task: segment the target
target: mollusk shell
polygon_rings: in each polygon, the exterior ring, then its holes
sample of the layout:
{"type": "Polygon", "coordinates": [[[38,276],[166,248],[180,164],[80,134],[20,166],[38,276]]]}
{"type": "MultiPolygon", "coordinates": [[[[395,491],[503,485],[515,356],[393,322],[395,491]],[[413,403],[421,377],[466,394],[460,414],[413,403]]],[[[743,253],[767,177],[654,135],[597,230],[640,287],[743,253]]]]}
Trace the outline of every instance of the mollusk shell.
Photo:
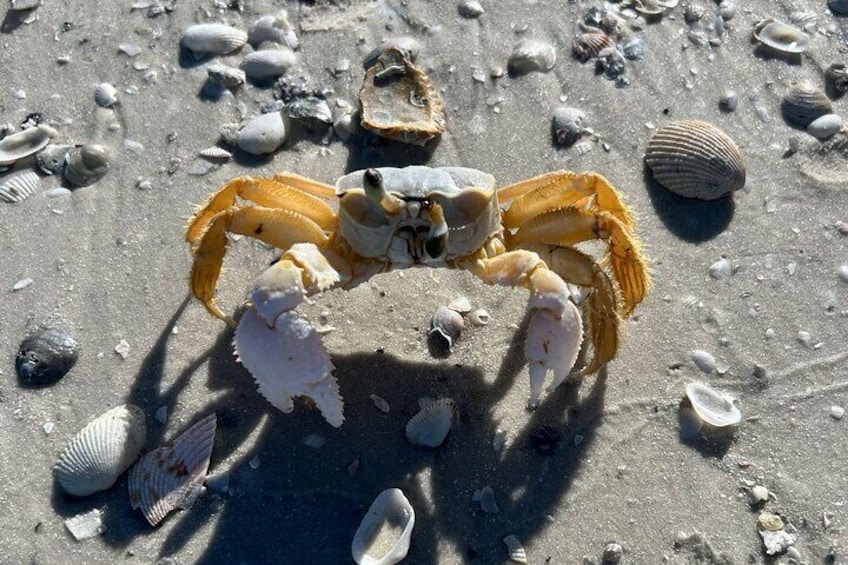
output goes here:
{"type": "Polygon", "coordinates": [[[16,371],[22,383],[29,386],[42,386],[55,383],[70,371],[79,358],[80,345],[67,332],[54,328],[38,328],[27,336],[22,342],[19,348],[15,363],[16,371]]]}
{"type": "Polygon", "coordinates": [[[455,341],[459,338],[464,327],[464,322],[462,314],[450,307],[440,306],[435,312],[432,317],[430,335],[442,338],[449,350],[455,341]]]}
{"type": "Polygon", "coordinates": [[[54,475],[57,481],[66,492],[74,496],[86,496],[111,487],[117,479],[137,458],[146,440],[146,427],[144,415],[140,407],[130,404],[113,408],[95,419],[83,428],[70,442],[64,450],[54,468],[54,475]]]}
{"type": "Polygon", "coordinates": [[[409,549],[410,541],[415,522],[415,510],[400,489],[390,488],[378,495],[372,503],[357,529],[351,544],[352,555],[357,565],[392,565],[404,560],[409,549]]]}
{"type": "Polygon", "coordinates": [[[737,425],[741,420],[741,411],[729,400],[711,388],[701,383],[694,382],[686,385],[686,395],[697,415],[706,423],[715,427],[724,427],[737,425]]]}
{"type": "Polygon", "coordinates": [[[412,64],[416,61],[421,51],[421,45],[416,39],[406,36],[401,36],[384,41],[381,45],[371,51],[364,59],[363,66],[366,70],[375,65],[383,54],[391,50],[395,50],[400,51],[412,64]]]}
{"type": "Polygon", "coordinates": [[[282,10],[275,15],[266,15],[262,16],[255,21],[249,30],[248,39],[251,45],[256,46],[268,41],[280,44],[292,49],[297,49],[299,46],[299,41],[296,34],[287,17],[287,12],[282,10]]]}
{"type": "Polygon", "coordinates": [[[742,155],[735,143],[722,130],[706,122],[695,120],[683,120],[668,124],[656,132],[648,144],[645,155],[645,160],[657,181],[673,192],[685,197],[712,200],[742,188],[745,183],[746,173],[742,155]]]}
{"type": "Polygon", "coordinates": [[[240,65],[246,76],[252,79],[266,79],[281,76],[287,72],[296,62],[296,58],[293,51],[285,47],[281,47],[273,49],[265,49],[251,53],[245,56],[240,65]]]}
{"type": "Polygon", "coordinates": [[[510,560],[517,563],[527,563],[527,557],[525,549],[518,538],[514,535],[508,535],[502,539],[503,543],[506,545],[510,560]]]}
{"type": "Polygon", "coordinates": [[[524,39],[515,45],[508,61],[508,67],[512,73],[521,74],[526,74],[532,72],[548,72],[553,68],[556,62],[556,53],[554,45],[542,41],[531,39],[524,39]]]}
{"type": "Polygon", "coordinates": [[[833,112],[832,104],[823,91],[808,81],[800,81],[792,84],[781,102],[781,111],[785,119],[796,126],[807,127],[811,122],[820,117],[833,112]]]}
{"type": "Polygon", "coordinates": [[[101,179],[108,171],[111,165],[109,154],[104,146],[96,144],[87,144],[72,149],[67,153],[64,175],[66,180],[75,186],[82,187],[90,185],[101,179]]]}
{"type": "Polygon", "coordinates": [[[602,50],[615,46],[615,42],[608,34],[601,32],[591,32],[581,34],[573,38],[572,43],[572,54],[574,58],[584,63],[597,56],[602,50]]]}
{"type": "Polygon", "coordinates": [[[103,108],[110,108],[118,103],[118,92],[115,86],[108,82],[104,82],[97,86],[94,93],[94,98],[97,105],[103,108]]]}
{"type": "Polygon", "coordinates": [[[219,23],[205,23],[191,26],[184,31],[181,41],[184,48],[196,53],[207,53],[221,55],[226,55],[240,48],[247,42],[248,34],[242,30],[219,23]]]}
{"type": "Polygon", "coordinates": [[[65,167],[67,155],[73,147],[72,145],[64,145],[50,144],[37,154],[36,159],[36,163],[39,169],[44,173],[50,175],[61,173],[65,167]]]}
{"type": "Polygon", "coordinates": [[[20,160],[24,159],[37,153],[49,144],[50,141],[57,133],[54,129],[43,124],[7,136],[0,140],[0,166],[11,165],[20,160]]]}
{"type": "Polygon", "coordinates": [[[280,112],[270,112],[254,118],[245,123],[238,131],[236,144],[242,150],[251,154],[258,155],[272,153],[285,142],[287,135],[287,129],[280,112]]]}
{"type": "Polygon", "coordinates": [[[799,54],[804,52],[808,49],[810,41],[809,36],[793,26],[777,21],[771,19],[767,19],[759,23],[755,29],[753,34],[755,39],[765,46],[773,50],[786,54],[799,54]]]}
{"type": "Polygon", "coordinates": [[[831,89],[836,96],[840,96],[848,91],[848,68],[845,64],[839,63],[834,63],[829,66],[825,72],[825,81],[828,88],[831,89]]]}
{"type": "Polygon", "coordinates": [[[241,69],[218,64],[207,66],[207,74],[210,81],[226,88],[232,88],[244,84],[246,77],[246,73],[241,69]]]}
{"type": "Polygon", "coordinates": [[[841,130],[843,126],[843,120],[838,114],[826,114],[812,121],[807,127],[807,133],[818,139],[822,140],[830,138],[841,130]]]}
{"type": "Polygon", "coordinates": [[[27,199],[40,188],[40,177],[34,171],[26,170],[11,175],[0,183],[0,201],[11,203],[17,203],[22,202],[27,199]]]}
{"type": "Polygon", "coordinates": [[[458,406],[454,400],[447,398],[442,398],[432,402],[423,408],[407,422],[405,433],[407,440],[414,445],[436,448],[440,446],[446,438],[458,413],[458,406]]]}
{"type": "Polygon", "coordinates": [[[149,523],[154,527],[169,513],[177,508],[187,509],[202,492],[202,486],[206,476],[211,456],[217,421],[214,413],[199,421],[174,440],[172,444],[152,451],[143,456],[130,471],[129,480],[129,492],[132,509],[140,509],[149,523]]]}

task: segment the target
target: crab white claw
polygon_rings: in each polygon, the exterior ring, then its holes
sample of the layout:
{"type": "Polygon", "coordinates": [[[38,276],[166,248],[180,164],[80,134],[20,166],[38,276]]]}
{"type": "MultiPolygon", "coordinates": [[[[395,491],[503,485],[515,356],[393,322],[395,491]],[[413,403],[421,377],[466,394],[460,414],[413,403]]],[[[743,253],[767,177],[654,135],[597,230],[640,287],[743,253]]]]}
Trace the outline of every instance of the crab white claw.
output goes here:
{"type": "Polygon", "coordinates": [[[339,276],[319,250],[313,244],[296,244],[285,255],[256,279],[250,307],[241,318],[235,333],[234,346],[237,358],[249,371],[257,383],[259,392],[275,407],[286,413],[293,411],[293,397],[303,396],[312,400],[328,423],[339,428],[344,421],[342,400],[337,381],[332,372],[334,368],[319,335],[314,327],[294,310],[307,295],[324,290],[339,281],[339,276]]]}

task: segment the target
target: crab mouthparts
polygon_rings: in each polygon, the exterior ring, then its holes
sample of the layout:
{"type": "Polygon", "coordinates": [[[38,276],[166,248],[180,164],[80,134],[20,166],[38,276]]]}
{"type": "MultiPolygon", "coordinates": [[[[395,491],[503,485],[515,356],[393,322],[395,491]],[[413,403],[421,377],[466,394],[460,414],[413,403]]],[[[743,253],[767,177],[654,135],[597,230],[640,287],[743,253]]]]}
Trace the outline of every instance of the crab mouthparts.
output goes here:
{"type": "Polygon", "coordinates": [[[438,203],[418,200],[398,200],[402,202],[406,217],[395,232],[396,250],[402,251],[416,263],[429,263],[443,260],[447,254],[448,234],[448,227],[444,217],[442,208],[438,203]]]}

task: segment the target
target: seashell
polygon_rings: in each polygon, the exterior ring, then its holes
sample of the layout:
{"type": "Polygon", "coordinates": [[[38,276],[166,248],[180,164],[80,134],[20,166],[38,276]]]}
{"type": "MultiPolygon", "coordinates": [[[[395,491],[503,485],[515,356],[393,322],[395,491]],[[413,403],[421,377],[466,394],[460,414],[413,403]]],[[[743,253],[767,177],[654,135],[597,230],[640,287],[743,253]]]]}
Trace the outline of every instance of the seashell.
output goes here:
{"type": "Polygon", "coordinates": [[[732,402],[711,388],[701,383],[694,382],[686,385],[686,395],[693,409],[704,422],[715,427],[722,427],[735,426],[741,422],[741,412],[732,402]]]}
{"type": "Polygon", "coordinates": [[[30,170],[26,170],[11,175],[4,180],[0,185],[0,201],[11,203],[17,203],[22,202],[34,194],[40,187],[40,178],[38,174],[30,170]]]}
{"type": "Polygon", "coordinates": [[[271,42],[279,44],[295,50],[299,47],[299,41],[294,29],[288,20],[287,13],[285,10],[281,10],[275,15],[265,15],[256,20],[251,27],[248,33],[248,42],[255,47],[265,42],[271,42]]]}
{"type": "Polygon", "coordinates": [[[412,63],[415,63],[421,51],[421,45],[416,39],[406,36],[402,36],[385,41],[380,45],[374,49],[365,57],[363,65],[366,70],[375,65],[384,54],[390,51],[398,51],[412,63]]]}
{"type": "Polygon", "coordinates": [[[756,25],[752,36],[763,45],[772,50],[785,54],[800,54],[804,52],[808,49],[810,41],[809,36],[800,30],[787,24],[771,19],[766,19],[756,25]]]}
{"type": "Polygon", "coordinates": [[[40,170],[46,174],[51,175],[63,172],[65,165],[68,152],[74,147],[70,145],[62,145],[50,144],[37,154],[36,159],[36,163],[40,170]]]}
{"type": "Polygon", "coordinates": [[[826,185],[842,186],[848,183],[848,135],[837,135],[812,147],[801,156],[800,173],[813,179],[817,182],[826,185]]]}
{"type": "Polygon", "coordinates": [[[792,124],[801,127],[806,127],[814,120],[822,116],[833,112],[832,104],[823,91],[808,81],[800,81],[792,84],[782,100],[781,105],[781,111],[785,119],[792,124]]]}
{"type": "Polygon", "coordinates": [[[738,105],[738,97],[736,91],[731,89],[727,89],[722,95],[718,102],[719,108],[722,112],[728,113],[733,112],[737,109],[738,105]]]}
{"type": "Polygon", "coordinates": [[[725,21],[729,21],[733,19],[736,14],[737,8],[735,0],[723,0],[719,3],[718,10],[718,15],[725,21]]]}
{"type": "Polygon", "coordinates": [[[100,180],[108,171],[111,165],[108,152],[102,145],[92,144],[86,144],[79,147],[75,147],[67,153],[64,176],[67,181],[75,186],[82,187],[90,185],[100,180]]]}
{"type": "Polygon", "coordinates": [[[240,29],[218,23],[204,23],[192,25],[183,32],[181,43],[184,48],[199,54],[206,53],[218,55],[226,55],[239,49],[247,42],[248,34],[240,29]]]}
{"type": "Polygon", "coordinates": [[[660,15],[677,6],[679,0],[633,0],[632,4],[634,9],[639,13],[646,16],[655,16],[660,15]]]}
{"type": "Polygon", "coordinates": [[[92,538],[103,533],[106,529],[102,522],[102,511],[95,508],[88,512],[71,517],[65,520],[64,524],[76,541],[80,541],[92,538]]]}
{"type": "Polygon", "coordinates": [[[390,47],[379,56],[377,62],[367,68],[359,96],[362,109],[361,123],[363,127],[382,137],[399,141],[423,146],[429,140],[442,134],[446,127],[446,115],[441,97],[430,79],[422,69],[415,66],[402,50],[390,47]]]}
{"type": "Polygon", "coordinates": [[[458,5],[457,9],[460,16],[467,19],[472,19],[477,18],[483,14],[484,10],[481,4],[475,0],[464,0],[458,5]]]}
{"type": "Polygon", "coordinates": [[[572,56],[582,63],[584,63],[597,56],[602,50],[615,45],[613,38],[603,32],[590,32],[581,34],[573,38],[572,43],[572,56]]]}
{"type": "Polygon", "coordinates": [[[556,51],[552,44],[532,39],[526,39],[516,43],[508,60],[508,67],[511,73],[518,74],[526,74],[532,72],[547,72],[551,70],[555,64],[556,60],[556,51]]]}
{"type": "Polygon", "coordinates": [[[645,161],[652,171],[654,179],[673,192],[681,196],[706,200],[714,200],[744,187],[746,175],[743,158],[736,144],[720,129],[706,122],[695,120],[683,120],[668,124],[657,131],[649,142],[645,154],[645,161]]]}
{"type": "Polygon", "coordinates": [[[683,7],[683,14],[684,20],[687,24],[691,25],[698,22],[707,15],[707,10],[705,6],[699,3],[689,3],[683,7]]]}
{"type": "Polygon", "coordinates": [[[519,539],[514,535],[505,536],[502,541],[506,545],[509,557],[512,562],[527,564],[527,557],[526,552],[519,539]]]}
{"type": "Polygon", "coordinates": [[[15,363],[16,371],[21,382],[30,386],[41,386],[55,383],[65,375],[74,365],[78,359],[80,350],[79,344],[65,331],[54,328],[38,328],[27,336],[20,344],[15,363]]]}
{"type": "Polygon", "coordinates": [[[490,486],[486,486],[475,492],[472,498],[472,501],[479,502],[482,510],[488,514],[494,514],[500,512],[496,502],[493,490],[490,486]]]}
{"type": "Polygon", "coordinates": [[[403,560],[408,553],[412,531],[415,524],[415,510],[400,489],[390,488],[380,493],[372,503],[357,529],[352,542],[351,549],[354,560],[359,565],[393,565],[403,560]]]}
{"type": "Polygon", "coordinates": [[[144,415],[140,408],[131,404],[114,407],[87,424],[70,442],[63,451],[53,469],[56,480],[67,493],[79,497],[87,496],[96,492],[110,488],[121,474],[136,460],[146,440],[146,427],[144,415]]]}
{"type": "Polygon", "coordinates": [[[293,51],[285,47],[281,47],[273,49],[265,49],[253,52],[245,56],[240,65],[240,69],[243,70],[247,77],[256,80],[268,79],[281,76],[287,72],[296,63],[296,57],[293,51]]]}
{"type": "Polygon", "coordinates": [[[848,92],[848,67],[844,64],[840,63],[836,63],[830,65],[825,72],[825,84],[829,91],[833,93],[836,98],[848,92]]]}
{"type": "Polygon", "coordinates": [[[41,124],[35,127],[26,129],[22,131],[8,135],[0,140],[0,166],[12,165],[16,162],[36,154],[48,145],[50,141],[57,133],[54,129],[44,124],[41,124]]]}
{"type": "Polygon", "coordinates": [[[583,125],[586,117],[584,112],[576,108],[566,107],[562,106],[555,109],[552,121],[552,131],[555,142],[560,145],[567,146],[573,145],[588,130],[583,125]]]}
{"type": "Polygon", "coordinates": [[[199,152],[198,155],[208,160],[217,161],[229,161],[232,157],[232,153],[220,147],[216,146],[212,146],[199,152]]]}
{"type": "Polygon", "coordinates": [[[288,118],[299,119],[310,119],[319,121],[326,124],[333,123],[332,111],[326,101],[316,97],[299,98],[289,103],[284,107],[283,111],[288,118]]]}
{"type": "Polygon", "coordinates": [[[251,154],[258,155],[272,153],[284,143],[287,137],[287,129],[280,112],[270,112],[259,116],[248,121],[239,129],[236,144],[242,150],[251,154]]]}
{"type": "Polygon", "coordinates": [[[207,67],[207,73],[209,81],[226,88],[233,88],[244,84],[246,77],[246,73],[241,69],[220,64],[215,64],[207,67]]]}
{"type": "Polygon", "coordinates": [[[446,349],[451,349],[453,344],[460,336],[464,326],[464,321],[462,315],[458,312],[448,307],[440,306],[435,312],[431,319],[431,323],[430,336],[438,341],[446,349]]]}
{"type": "Polygon", "coordinates": [[[706,351],[697,349],[690,352],[690,357],[694,365],[703,372],[708,374],[713,373],[716,369],[716,361],[713,355],[706,351]]]}
{"type": "Polygon", "coordinates": [[[202,486],[206,476],[211,456],[216,428],[216,416],[214,413],[199,421],[175,439],[170,445],[159,448],[147,453],[134,465],[129,474],[129,492],[132,509],[140,509],[149,523],[154,527],[169,513],[177,508],[185,509],[191,506],[195,500],[203,491],[202,486]]]}
{"type": "Polygon", "coordinates": [[[644,59],[646,54],[646,49],[644,41],[640,36],[632,35],[621,42],[619,46],[622,54],[627,59],[640,61],[644,59]]]}
{"type": "Polygon", "coordinates": [[[110,108],[118,103],[118,92],[115,86],[108,82],[104,82],[97,86],[94,93],[94,99],[97,105],[103,108],[110,108]]]}
{"type": "Polygon", "coordinates": [[[472,306],[470,300],[464,296],[460,296],[453,300],[448,304],[448,308],[457,312],[463,315],[467,314],[472,311],[472,306]]]}
{"type": "Polygon", "coordinates": [[[14,11],[18,11],[29,10],[36,8],[42,4],[44,0],[10,0],[10,10],[14,11]]]}
{"type": "Polygon", "coordinates": [[[848,0],[828,0],[827,4],[830,9],[834,14],[841,15],[848,15],[848,0]]]}
{"type": "Polygon", "coordinates": [[[820,140],[828,139],[840,131],[843,126],[843,120],[839,115],[833,114],[825,114],[809,124],[806,129],[807,133],[820,140]]]}
{"type": "Polygon", "coordinates": [[[405,429],[406,438],[413,445],[436,448],[440,446],[446,438],[458,413],[458,406],[452,399],[442,398],[434,401],[422,409],[407,422],[405,429]]]}
{"type": "Polygon", "coordinates": [[[814,30],[817,22],[817,15],[815,11],[809,10],[794,10],[789,15],[789,20],[791,24],[801,29],[808,30],[814,30]]]}
{"type": "Polygon", "coordinates": [[[483,309],[478,309],[471,312],[468,317],[471,324],[475,326],[484,326],[488,324],[490,320],[490,315],[487,310],[483,309]]]}

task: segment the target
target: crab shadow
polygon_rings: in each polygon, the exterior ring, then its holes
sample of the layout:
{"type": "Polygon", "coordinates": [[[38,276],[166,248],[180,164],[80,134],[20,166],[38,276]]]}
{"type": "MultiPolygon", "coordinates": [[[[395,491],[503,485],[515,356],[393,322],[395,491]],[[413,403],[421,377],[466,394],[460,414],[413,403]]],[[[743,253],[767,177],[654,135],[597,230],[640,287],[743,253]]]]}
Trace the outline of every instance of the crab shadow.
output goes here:
{"type": "Polygon", "coordinates": [[[404,167],[412,165],[426,165],[441,142],[441,137],[431,139],[424,146],[405,143],[384,138],[360,128],[359,134],[347,142],[348,158],[345,170],[350,172],[373,167],[404,167]]]}

